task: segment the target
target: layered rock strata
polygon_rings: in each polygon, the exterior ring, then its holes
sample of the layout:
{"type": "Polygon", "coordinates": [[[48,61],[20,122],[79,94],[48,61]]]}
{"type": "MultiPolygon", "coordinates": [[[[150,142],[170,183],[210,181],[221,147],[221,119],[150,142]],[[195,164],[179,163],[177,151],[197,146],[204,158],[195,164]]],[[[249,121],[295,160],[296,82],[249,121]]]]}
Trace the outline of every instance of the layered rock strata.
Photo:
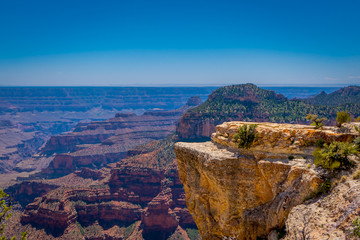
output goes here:
{"type": "Polygon", "coordinates": [[[78,124],[72,132],[52,137],[41,150],[42,154],[48,156],[54,154],[48,167],[39,174],[42,177],[56,177],[68,174],[84,167],[98,169],[105,166],[106,164],[119,161],[127,156],[129,150],[138,145],[144,144],[154,140],[158,140],[163,139],[175,131],[175,126],[182,113],[191,108],[201,103],[200,97],[193,97],[188,100],[187,104],[178,109],[169,111],[154,111],[146,112],[142,115],[118,113],[115,117],[105,121],[96,121],[85,124],[84,123],[78,124]]]}
{"type": "Polygon", "coordinates": [[[217,126],[217,132],[212,135],[212,142],[196,143],[175,143],[175,151],[178,162],[179,176],[184,186],[188,208],[198,227],[203,239],[222,239],[226,237],[232,237],[236,239],[255,239],[259,237],[266,237],[273,230],[283,227],[291,209],[300,204],[309,196],[316,191],[323,181],[318,171],[311,166],[314,147],[317,139],[345,141],[355,138],[355,133],[337,133],[331,127],[321,130],[316,130],[312,127],[303,125],[264,123],[257,123],[258,138],[249,150],[238,149],[234,137],[239,127],[245,124],[255,124],[246,122],[230,122],[217,126]],[[293,160],[287,159],[290,155],[294,156],[293,160]]]}
{"type": "Polygon", "coordinates": [[[110,239],[106,236],[108,230],[111,229],[113,239],[134,239],[129,236],[139,235],[137,239],[166,239],[172,236],[181,234],[187,237],[186,228],[196,229],[195,223],[186,207],[185,196],[182,185],[178,177],[177,167],[173,150],[174,136],[161,141],[154,141],[138,147],[132,151],[139,154],[125,158],[120,162],[111,164],[99,170],[86,168],[57,179],[28,181],[24,182],[6,190],[18,201],[22,198],[33,199],[31,203],[20,201],[25,207],[17,225],[21,229],[29,231],[29,239],[40,234],[45,239],[72,239],[70,233],[77,233],[77,239],[110,239]],[[33,197],[38,194],[38,199],[33,197]],[[48,232],[45,235],[42,231],[48,232]]]}

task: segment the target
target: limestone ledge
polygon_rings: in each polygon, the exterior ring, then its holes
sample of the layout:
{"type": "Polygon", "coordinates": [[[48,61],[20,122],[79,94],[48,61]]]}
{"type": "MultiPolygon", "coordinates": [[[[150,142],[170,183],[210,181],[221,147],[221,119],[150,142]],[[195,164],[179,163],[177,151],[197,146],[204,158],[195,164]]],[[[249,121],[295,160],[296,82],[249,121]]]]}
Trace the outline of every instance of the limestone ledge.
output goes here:
{"type": "Polygon", "coordinates": [[[306,125],[294,124],[262,123],[233,121],[235,122],[226,122],[220,125],[216,126],[216,132],[212,134],[211,141],[227,147],[235,151],[245,151],[237,148],[238,143],[233,138],[238,131],[239,127],[245,124],[255,124],[257,125],[256,129],[259,134],[257,139],[252,145],[251,150],[257,159],[262,159],[266,158],[271,159],[286,159],[289,155],[312,156],[317,140],[322,139],[326,142],[329,143],[333,141],[350,141],[357,137],[358,133],[353,129],[356,125],[360,127],[360,123],[345,124],[347,132],[341,132],[339,128],[326,126],[321,129],[316,129],[312,126],[306,125]]]}

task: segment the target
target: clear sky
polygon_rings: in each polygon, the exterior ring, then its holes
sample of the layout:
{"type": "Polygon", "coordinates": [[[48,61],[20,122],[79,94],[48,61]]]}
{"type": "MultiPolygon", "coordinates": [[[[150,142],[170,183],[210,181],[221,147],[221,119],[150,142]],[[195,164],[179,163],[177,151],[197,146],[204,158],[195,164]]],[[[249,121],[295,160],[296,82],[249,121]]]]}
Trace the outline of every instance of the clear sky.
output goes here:
{"type": "Polygon", "coordinates": [[[221,0],[213,1],[179,0],[149,1],[131,0],[103,1],[85,0],[0,0],[0,85],[36,85],[47,86],[72,85],[105,86],[220,85],[244,83],[250,82],[262,85],[347,85],[360,83],[360,1],[304,0],[254,0],[240,1],[221,0]]]}

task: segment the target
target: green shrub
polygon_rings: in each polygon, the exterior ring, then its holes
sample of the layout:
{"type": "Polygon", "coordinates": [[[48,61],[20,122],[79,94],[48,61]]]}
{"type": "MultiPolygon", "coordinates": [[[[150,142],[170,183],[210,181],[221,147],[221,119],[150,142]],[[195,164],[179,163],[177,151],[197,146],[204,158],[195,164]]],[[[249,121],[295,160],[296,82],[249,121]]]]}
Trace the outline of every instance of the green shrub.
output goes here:
{"type": "Polygon", "coordinates": [[[186,231],[190,240],[197,240],[201,239],[199,232],[197,229],[190,228],[186,228],[186,231]]]}
{"type": "MultiPolygon", "coordinates": [[[[10,202],[6,201],[6,198],[9,196],[2,190],[4,189],[0,189],[0,240],[4,240],[8,239],[3,235],[4,227],[5,227],[4,222],[10,218],[11,217],[11,213],[8,211],[10,211],[12,207],[10,204],[10,202]]],[[[21,240],[26,240],[27,232],[23,232],[22,234],[21,232],[21,240]]],[[[12,236],[11,240],[15,240],[17,238],[13,237],[12,236]]]]}
{"type": "Polygon", "coordinates": [[[337,126],[340,127],[341,127],[343,123],[349,122],[351,121],[351,117],[348,112],[339,112],[338,111],[336,120],[337,122],[337,126]]]}
{"type": "Polygon", "coordinates": [[[312,121],[311,125],[314,126],[315,126],[316,129],[318,129],[324,126],[324,120],[325,122],[326,118],[318,118],[318,115],[308,114],[306,117],[306,119],[312,121]]]}
{"type": "Polygon", "coordinates": [[[336,142],[336,141],[329,144],[325,144],[323,149],[317,148],[314,152],[315,160],[314,162],[316,166],[320,166],[333,172],[338,169],[347,169],[353,165],[349,160],[348,156],[352,154],[357,154],[357,151],[353,143],[343,142],[336,142]]]}
{"type": "Polygon", "coordinates": [[[359,237],[360,237],[360,223],[359,218],[356,218],[353,222],[353,235],[359,237]]]}
{"type": "Polygon", "coordinates": [[[131,235],[136,229],[136,223],[138,222],[135,222],[133,223],[127,227],[124,231],[124,239],[128,239],[131,235]]]}
{"type": "Polygon", "coordinates": [[[325,143],[325,140],[323,139],[318,139],[315,143],[316,147],[320,148],[324,148],[323,147],[325,143]]]}
{"type": "Polygon", "coordinates": [[[309,196],[304,199],[304,201],[307,201],[308,200],[319,196],[330,192],[331,186],[331,182],[328,180],[326,180],[326,181],[319,185],[318,189],[314,192],[309,195],[309,196]]]}
{"type": "Polygon", "coordinates": [[[303,140],[303,141],[302,145],[306,147],[310,147],[315,145],[315,141],[309,140],[305,140],[307,139],[303,140]]]}
{"type": "Polygon", "coordinates": [[[360,170],[358,171],[357,171],[354,173],[352,178],[355,180],[360,179],[360,170]]]}
{"type": "Polygon", "coordinates": [[[254,124],[249,125],[243,124],[245,125],[240,126],[237,134],[234,135],[234,137],[235,141],[239,141],[238,146],[240,148],[244,148],[249,149],[253,143],[258,137],[258,132],[257,134],[256,127],[258,125],[254,124]]]}
{"type": "Polygon", "coordinates": [[[360,128],[356,126],[354,126],[355,129],[358,133],[360,136],[360,128]]]}
{"type": "Polygon", "coordinates": [[[357,137],[354,141],[355,146],[359,152],[360,150],[360,137],[357,137]]]}

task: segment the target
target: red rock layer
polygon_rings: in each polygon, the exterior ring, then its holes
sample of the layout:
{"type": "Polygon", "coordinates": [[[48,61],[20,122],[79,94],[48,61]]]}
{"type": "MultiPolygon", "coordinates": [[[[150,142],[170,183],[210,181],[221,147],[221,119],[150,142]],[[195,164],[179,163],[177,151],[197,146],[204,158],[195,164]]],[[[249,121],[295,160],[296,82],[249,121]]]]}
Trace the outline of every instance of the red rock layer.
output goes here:
{"type": "MultiPolygon", "coordinates": [[[[58,179],[46,180],[44,181],[61,187],[49,191],[41,197],[35,199],[33,203],[27,205],[21,217],[21,222],[24,226],[31,225],[51,233],[53,237],[65,237],[72,228],[78,229],[79,223],[83,228],[91,226],[103,229],[108,229],[117,226],[121,226],[127,230],[113,235],[114,239],[121,239],[134,224],[139,221],[138,230],[132,232],[140,231],[143,238],[148,239],[166,239],[173,234],[180,232],[187,235],[185,228],[196,228],[191,216],[186,208],[184,192],[178,176],[173,150],[174,139],[170,137],[162,141],[154,141],[133,150],[138,152],[141,147],[144,153],[126,158],[121,162],[109,166],[100,170],[84,169],[58,179]]],[[[93,235],[89,233],[86,239],[98,239],[93,235]]]]}
{"type": "Polygon", "coordinates": [[[87,124],[82,123],[77,126],[74,131],[66,134],[52,137],[42,149],[42,153],[46,155],[56,153],[53,158],[48,167],[39,174],[42,177],[53,177],[62,176],[84,167],[99,169],[109,163],[117,162],[126,157],[129,150],[141,144],[147,143],[153,140],[159,140],[164,138],[175,131],[175,125],[183,112],[201,102],[199,98],[194,97],[189,99],[188,104],[176,110],[168,111],[158,111],[146,112],[140,116],[133,114],[118,113],[115,117],[105,121],[98,121],[87,124]]]}

